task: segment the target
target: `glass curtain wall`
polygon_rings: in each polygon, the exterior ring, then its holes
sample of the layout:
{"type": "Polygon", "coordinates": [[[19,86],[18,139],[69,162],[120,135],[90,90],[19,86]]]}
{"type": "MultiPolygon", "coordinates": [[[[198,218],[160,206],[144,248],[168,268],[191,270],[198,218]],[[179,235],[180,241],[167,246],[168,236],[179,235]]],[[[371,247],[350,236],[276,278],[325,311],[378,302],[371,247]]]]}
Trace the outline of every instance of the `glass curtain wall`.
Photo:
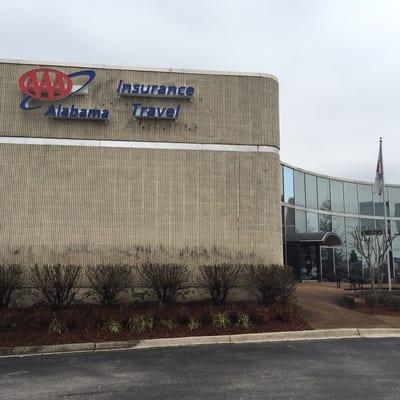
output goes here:
{"type": "MultiPolygon", "coordinates": [[[[333,249],[331,254],[327,249],[320,254],[323,259],[334,259],[335,269],[342,269],[356,273],[364,273],[362,257],[358,254],[352,234],[356,228],[372,231],[384,229],[383,217],[384,213],[384,204],[374,193],[372,184],[360,183],[330,178],[302,171],[283,165],[282,170],[282,197],[284,205],[285,220],[285,232],[307,233],[316,232],[335,232],[341,239],[343,245],[333,249]]],[[[400,233],[400,186],[385,186],[387,214],[390,218],[390,232],[395,233],[400,233]]],[[[400,278],[400,237],[395,239],[392,246],[392,257],[395,275],[400,278]]]]}

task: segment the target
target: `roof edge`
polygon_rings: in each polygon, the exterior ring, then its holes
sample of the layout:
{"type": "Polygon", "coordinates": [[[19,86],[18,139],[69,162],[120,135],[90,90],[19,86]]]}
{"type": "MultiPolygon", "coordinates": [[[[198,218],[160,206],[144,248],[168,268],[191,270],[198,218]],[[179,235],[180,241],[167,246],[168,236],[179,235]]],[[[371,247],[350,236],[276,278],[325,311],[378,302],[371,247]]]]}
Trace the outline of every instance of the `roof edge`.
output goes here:
{"type": "Polygon", "coordinates": [[[173,73],[192,74],[207,75],[238,76],[259,77],[272,79],[279,83],[278,78],[273,74],[250,72],[222,71],[187,69],[163,68],[135,67],[116,65],[95,64],[58,62],[32,60],[12,59],[0,59],[0,64],[15,64],[28,65],[32,64],[49,66],[70,67],[89,68],[122,70],[131,71],[154,72],[173,73]]]}
{"type": "MultiPolygon", "coordinates": [[[[280,164],[284,166],[298,171],[306,174],[328,179],[339,181],[350,183],[368,185],[373,185],[374,183],[373,181],[369,181],[355,180],[355,179],[332,176],[317,172],[302,168],[286,162],[281,160],[280,159],[280,164]]],[[[400,184],[386,183],[385,181],[385,187],[396,187],[396,188],[400,187],[400,184]]]]}

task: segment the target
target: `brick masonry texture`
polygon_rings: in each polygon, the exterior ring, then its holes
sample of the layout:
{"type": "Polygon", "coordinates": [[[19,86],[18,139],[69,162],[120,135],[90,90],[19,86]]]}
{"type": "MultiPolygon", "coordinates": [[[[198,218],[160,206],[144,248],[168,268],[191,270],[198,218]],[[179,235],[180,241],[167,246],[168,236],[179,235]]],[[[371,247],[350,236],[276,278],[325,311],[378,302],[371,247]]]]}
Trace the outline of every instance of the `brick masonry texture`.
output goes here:
{"type": "MultiPolygon", "coordinates": [[[[99,262],[134,262],[152,258],[162,261],[182,260],[194,264],[205,261],[282,262],[279,156],[271,153],[195,151],[0,144],[0,184],[2,195],[0,199],[0,255],[3,261],[30,264],[56,262],[85,264],[99,262]]],[[[236,144],[253,144],[279,146],[278,85],[274,79],[261,77],[130,71],[99,69],[88,96],[75,96],[60,103],[111,109],[111,118],[108,123],[98,122],[51,120],[43,116],[46,104],[37,110],[23,111],[18,108],[22,97],[17,84],[18,76],[35,66],[15,64],[0,64],[0,135],[37,137],[236,144]],[[117,98],[116,86],[119,79],[134,83],[192,85],[197,90],[193,100],[117,98]],[[131,117],[131,104],[136,100],[142,104],[173,105],[181,104],[182,114],[178,121],[137,121],[131,117]]],[[[81,69],[56,67],[67,72],[81,69]]]]}

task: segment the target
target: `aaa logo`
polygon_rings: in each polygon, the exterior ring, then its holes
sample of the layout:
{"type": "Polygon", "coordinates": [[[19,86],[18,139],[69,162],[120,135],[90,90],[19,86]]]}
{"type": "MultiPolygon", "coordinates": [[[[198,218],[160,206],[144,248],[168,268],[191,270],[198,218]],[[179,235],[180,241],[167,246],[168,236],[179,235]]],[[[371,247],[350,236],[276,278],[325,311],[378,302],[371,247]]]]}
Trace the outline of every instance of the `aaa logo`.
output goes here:
{"type": "Polygon", "coordinates": [[[63,99],[80,91],[92,82],[96,74],[94,70],[82,70],[68,75],[63,72],[56,69],[48,68],[37,68],[24,73],[19,79],[19,85],[20,89],[25,96],[21,102],[20,107],[25,110],[34,109],[40,107],[40,105],[30,105],[30,100],[45,101],[57,101],[63,99]],[[87,78],[86,82],[82,85],[74,85],[73,79],[82,76],[86,76],[87,78]]]}

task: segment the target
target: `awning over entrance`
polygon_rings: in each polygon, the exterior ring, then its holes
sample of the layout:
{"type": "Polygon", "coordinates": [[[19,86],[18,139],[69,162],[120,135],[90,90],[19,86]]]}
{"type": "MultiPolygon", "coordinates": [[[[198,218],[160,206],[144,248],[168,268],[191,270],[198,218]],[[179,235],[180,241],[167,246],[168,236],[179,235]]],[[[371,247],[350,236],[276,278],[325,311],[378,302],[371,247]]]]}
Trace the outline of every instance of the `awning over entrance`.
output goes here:
{"type": "Polygon", "coordinates": [[[325,246],[339,246],[343,244],[340,238],[336,233],[332,232],[310,232],[308,233],[288,233],[286,237],[286,242],[294,242],[312,244],[317,244],[325,246]]]}

